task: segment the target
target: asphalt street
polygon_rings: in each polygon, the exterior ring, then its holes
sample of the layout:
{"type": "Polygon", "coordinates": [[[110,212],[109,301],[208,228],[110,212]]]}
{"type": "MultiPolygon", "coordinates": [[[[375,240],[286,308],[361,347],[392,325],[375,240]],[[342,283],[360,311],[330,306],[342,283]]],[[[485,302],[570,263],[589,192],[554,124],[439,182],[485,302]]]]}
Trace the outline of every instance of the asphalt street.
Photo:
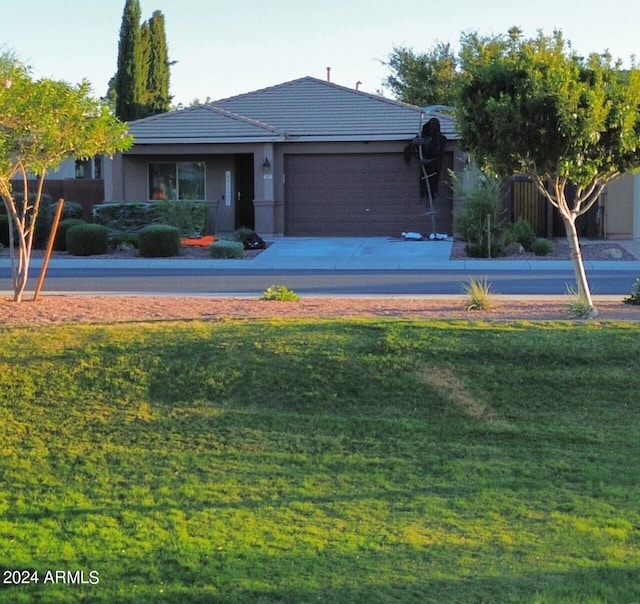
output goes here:
{"type": "MultiPolygon", "coordinates": [[[[120,259],[71,257],[51,260],[43,293],[130,294],[256,296],[272,284],[282,284],[305,296],[426,295],[443,295],[460,294],[469,278],[486,279],[495,293],[519,295],[563,295],[575,282],[572,264],[567,261],[541,260],[449,260],[453,242],[405,242],[384,238],[287,238],[278,239],[253,260],[198,260],[181,258],[153,259],[136,258],[120,259]]],[[[628,295],[635,279],[640,276],[640,261],[601,261],[585,263],[593,295],[628,295]]],[[[9,261],[0,258],[0,292],[9,294],[12,290],[9,261]]],[[[34,258],[28,290],[32,292],[39,273],[41,261],[34,258]]]]}
{"type": "MultiPolygon", "coordinates": [[[[251,296],[258,295],[270,285],[283,284],[302,295],[312,296],[333,295],[351,296],[374,295],[439,295],[460,294],[469,278],[486,279],[495,293],[506,294],[560,295],[567,293],[567,287],[575,283],[573,272],[569,270],[544,271],[436,270],[280,270],[258,271],[191,271],[171,269],[96,269],[92,270],[50,269],[43,293],[141,294],[182,295],[229,295],[251,296]]],[[[588,275],[593,295],[627,295],[636,276],[626,271],[602,271],[590,271],[588,275]]],[[[8,269],[0,269],[0,291],[8,293],[12,290],[8,269]]],[[[33,290],[38,273],[34,272],[27,289],[33,290]]]]}

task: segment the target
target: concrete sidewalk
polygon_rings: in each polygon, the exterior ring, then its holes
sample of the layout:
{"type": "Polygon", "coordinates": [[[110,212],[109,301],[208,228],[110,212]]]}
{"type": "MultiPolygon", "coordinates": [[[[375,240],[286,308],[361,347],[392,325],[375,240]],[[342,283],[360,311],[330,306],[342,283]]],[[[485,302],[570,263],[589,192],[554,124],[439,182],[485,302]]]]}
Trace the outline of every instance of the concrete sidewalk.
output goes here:
{"type": "MultiPolygon", "coordinates": [[[[120,259],[93,257],[76,257],[51,259],[48,268],[61,268],[75,270],[90,269],[157,269],[230,270],[234,271],[279,269],[284,270],[401,270],[546,271],[572,271],[571,261],[537,260],[450,260],[453,241],[415,241],[378,237],[311,238],[293,237],[282,237],[270,241],[269,247],[252,260],[226,260],[174,258],[134,258],[120,259]]],[[[586,270],[610,270],[634,272],[640,275],[640,261],[585,261],[586,270]]],[[[636,257],[640,259],[640,240],[602,242],[622,245],[636,257]]],[[[9,268],[9,258],[0,258],[0,268],[9,268]]],[[[32,259],[32,268],[39,268],[42,264],[42,259],[32,259]]]]}

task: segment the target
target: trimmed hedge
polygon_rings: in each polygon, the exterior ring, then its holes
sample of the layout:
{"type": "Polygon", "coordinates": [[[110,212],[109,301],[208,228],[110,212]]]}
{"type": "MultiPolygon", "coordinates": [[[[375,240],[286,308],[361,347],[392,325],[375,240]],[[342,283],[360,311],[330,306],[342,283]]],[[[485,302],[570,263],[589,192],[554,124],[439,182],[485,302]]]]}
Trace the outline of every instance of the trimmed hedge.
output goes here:
{"type": "Polygon", "coordinates": [[[66,245],[69,255],[84,256],[106,254],[108,250],[108,229],[100,225],[88,223],[83,224],[78,224],[68,229],[66,233],[66,245]]]}
{"type": "Polygon", "coordinates": [[[213,243],[209,248],[209,254],[211,258],[220,259],[242,259],[244,255],[244,247],[241,242],[228,240],[220,240],[213,243]]]}
{"type": "Polygon", "coordinates": [[[161,224],[154,224],[143,228],[138,233],[138,245],[140,256],[145,257],[167,257],[180,255],[180,240],[181,236],[179,228],[171,225],[161,224]]]}
{"type": "Polygon", "coordinates": [[[137,233],[146,226],[154,224],[163,224],[175,226],[179,229],[182,236],[187,237],[199,236],[207,232],[209,207],[205,202],[187,201],[153,201],[151,202],[112,202],[94,205],[93,210],[93,219],[95,223],[106,226],[112,235],[123,232],[131,234],[137,233]]]}
{"type": "Polygon", "coordinates": [[[68,230],[75,226],[82,224],[86,224],[86,221],[76,218],[63,219],[59,222],[53,249],[57,251],[67,251],[67,246],[66,237],[68,230]]]}

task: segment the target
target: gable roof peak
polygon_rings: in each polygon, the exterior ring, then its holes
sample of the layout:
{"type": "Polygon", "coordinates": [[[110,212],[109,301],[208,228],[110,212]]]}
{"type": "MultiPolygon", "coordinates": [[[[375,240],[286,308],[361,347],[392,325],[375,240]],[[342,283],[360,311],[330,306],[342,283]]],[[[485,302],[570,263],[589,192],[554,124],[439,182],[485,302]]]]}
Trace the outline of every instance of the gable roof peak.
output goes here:
{"type": "Polygon", "coordinates": [[[226,103],[232,101],[240,100],[244,98],[294,87],[301,87],[307,84],[320,87],[325,87],[377,101],[417,111],[420,111],[420,107],[385,97],[377,94],[355,89],[329,81],[311,76],[304,76],[292,80],[249,92],[220,99],[209,103],[212,105],[217,105],[226,103]]]}

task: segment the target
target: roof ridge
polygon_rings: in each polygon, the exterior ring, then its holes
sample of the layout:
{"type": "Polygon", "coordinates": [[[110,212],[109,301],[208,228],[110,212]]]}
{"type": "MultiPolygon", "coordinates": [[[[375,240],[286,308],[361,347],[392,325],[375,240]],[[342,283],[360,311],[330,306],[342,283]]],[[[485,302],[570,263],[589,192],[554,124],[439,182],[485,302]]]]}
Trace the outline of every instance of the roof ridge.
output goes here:
{"type": "Polygon", "coordinates": [[[160,113],[148,116],[127,122],[129,124],[146,122],[153,121],[166,118],[177,114],[183,112],[191,112],[200,108],[203,105],[194,105],[179,109],[171,109],[167,111],[160,113]]]}
{"type": "Polygon", "coordinates": [[[274,126],[265,122],[216,106],[215,103],[209,103],[201,106],[210,111],[212,111],[233,119],[259,127],[275,134],[282,135],[283,133],[274,126]]]}
{"type": "Polygon", "coordinates": [[[393,105],[414,110],[420,112],[421,108],[415,105],[388,98],[378,94],[355,89],[353,88],[311,76],[300,78],[308,80],[321,84],[346,91],[357,95],[366,97],[372,100],[383,102],[393,105]]]}
{"type": "Polygon", "coordinates": [[[259,93],[265,92],[294,84],[309,78],[309,76],[298,78],[288,81],[247,92],[222,98],[211,102],[210,104],[214,105],[225,102],[238,99],[249,96],[259,93]]]}
{"type": "Polygon", "coordinates": [[[232,101],[257,94],[287,87],[306,81],[330,87],[373,100],[386,103],[392,105],[409,109],[419,112],[422,111],[420,107],[373,93],[358,90],[342,85],[311,76],[303,76],[289,81],[225,98],[214,101],[211,104],[215,105],[219,103],[224,103],[228,101],[232,101]]]}

